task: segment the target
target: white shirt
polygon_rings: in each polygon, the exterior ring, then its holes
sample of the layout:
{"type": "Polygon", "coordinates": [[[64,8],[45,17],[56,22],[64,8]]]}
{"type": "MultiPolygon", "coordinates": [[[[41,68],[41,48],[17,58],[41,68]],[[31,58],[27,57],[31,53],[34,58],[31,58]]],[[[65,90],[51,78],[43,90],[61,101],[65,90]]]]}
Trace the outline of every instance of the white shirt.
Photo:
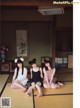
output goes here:
{"type": "MultiPolygon", "coordinates": [[[[23,71],[23,75],[22,73],[22,69],[19,69],[17,78],[16,79],[16,80],[20,80],[23,79],[24,75],[27,71],[27,70],[24,66],[23,71]]],[[[27,82],[28,80],[27,76],[25,79],[21,81],[24,86],[27,82]]],[[[17,67],[15,70],[16,74],[17,72],[17,67]]]]}

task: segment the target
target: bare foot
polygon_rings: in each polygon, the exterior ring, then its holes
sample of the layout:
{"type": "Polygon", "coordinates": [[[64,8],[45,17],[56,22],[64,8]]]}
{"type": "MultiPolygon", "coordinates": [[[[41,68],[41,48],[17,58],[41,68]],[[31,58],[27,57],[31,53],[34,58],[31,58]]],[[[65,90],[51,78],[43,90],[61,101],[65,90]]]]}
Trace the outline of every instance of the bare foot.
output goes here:
{"type": "Polygon", "coordinates": [[[23,92],[26,92],[27,90],[27,88],[24,88],[23,92]]]}
{"type": "Polygon", "coordinates": [[[63,84],[59,82],[58,81],[59,86],[63,86],[63,84]]]}
{"type": "Polygon", "coordinates": [[[14,86],[10,85],[11,88],[14,88],[12,87],[14,86]]]}
{"type": "Polygon", "coordinates": [[[29,97],[30,96],[27,92],[26,95],[27,96],[29,97]]]}
{"type": "Polygon", "coordinates": [[[37,97],[41,97],[42,95],[43,94],[38,94],[37,97]]]}

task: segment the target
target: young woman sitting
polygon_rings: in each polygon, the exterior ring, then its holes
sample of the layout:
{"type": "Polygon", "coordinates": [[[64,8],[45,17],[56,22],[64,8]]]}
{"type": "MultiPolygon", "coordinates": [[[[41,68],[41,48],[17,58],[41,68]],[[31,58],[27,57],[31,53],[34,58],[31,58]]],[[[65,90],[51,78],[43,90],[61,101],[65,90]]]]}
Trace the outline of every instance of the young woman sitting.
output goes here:
{"type": "Polygon", "coordinates": [[[38,96],[37,94],[38,97],[42,96],[42,93],[41,88],[43,75],[42,73],[42,69],[38,67],[36,63],[36,59],[31,60],[33,61],[29,61],[29,64],[33,67],[30,69],[31,77],[31,85],[27,91],[26,94],[28,96],[31,94],[32,90],[32,89],[36,88],[38,91],[38,96]]]}
{"type": "Polygon", "coordinates": [[[27,75],[27,70],[23,65],[23,63],[24,59],[22,58],[18,59],[15,59],[16,66],[13,77],[12,81],[11,88],[21,88],[25,93],[26,89],[25,85],[26,85],[28,80],[27,75]]]}
{"type": "Polygon", "coordinates": [[[63,84],[59,82],[56,83],[54,76],[55,74],[56,69],[54,68],[53,67],[50,62],[51,61],[45,60],[44,63],[45,63],[45,67],[43,69],[44,76],[43,81],[43,87],[46,88],[57,88],[63,86],[63,84]]]}

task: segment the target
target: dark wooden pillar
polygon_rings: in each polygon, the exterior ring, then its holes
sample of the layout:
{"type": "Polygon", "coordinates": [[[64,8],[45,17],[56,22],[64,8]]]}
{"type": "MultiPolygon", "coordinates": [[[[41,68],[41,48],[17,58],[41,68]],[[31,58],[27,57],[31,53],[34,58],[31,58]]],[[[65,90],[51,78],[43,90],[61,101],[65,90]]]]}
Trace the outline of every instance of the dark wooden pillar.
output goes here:
{"type": "Polygon", "coordinates": [[[1,20],[0,22],[0,47],[1,45],[1,20]]]}
{"type": "Polygon", "coordinates": [[[1,6],[0,8],[0,46],[1,44],[1,6]]]}
{"type": "Polygon", "coordinates": [[[52,60],[53,66],[55,66],[55,62],[56,52],[56,16],[53,16],[52,31],[52,60]]]}

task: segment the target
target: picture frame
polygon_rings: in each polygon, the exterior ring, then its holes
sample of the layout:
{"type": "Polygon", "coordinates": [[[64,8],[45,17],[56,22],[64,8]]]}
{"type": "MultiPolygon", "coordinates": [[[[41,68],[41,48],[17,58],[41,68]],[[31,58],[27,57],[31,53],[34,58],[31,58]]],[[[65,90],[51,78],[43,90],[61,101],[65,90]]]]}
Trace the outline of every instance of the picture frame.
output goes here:
{"type": "Polygon", "coordinates": [[[16,30],[16,45],[17,53],[17,57],[26,57],[27,55],[27,30],[16,30]]]}

